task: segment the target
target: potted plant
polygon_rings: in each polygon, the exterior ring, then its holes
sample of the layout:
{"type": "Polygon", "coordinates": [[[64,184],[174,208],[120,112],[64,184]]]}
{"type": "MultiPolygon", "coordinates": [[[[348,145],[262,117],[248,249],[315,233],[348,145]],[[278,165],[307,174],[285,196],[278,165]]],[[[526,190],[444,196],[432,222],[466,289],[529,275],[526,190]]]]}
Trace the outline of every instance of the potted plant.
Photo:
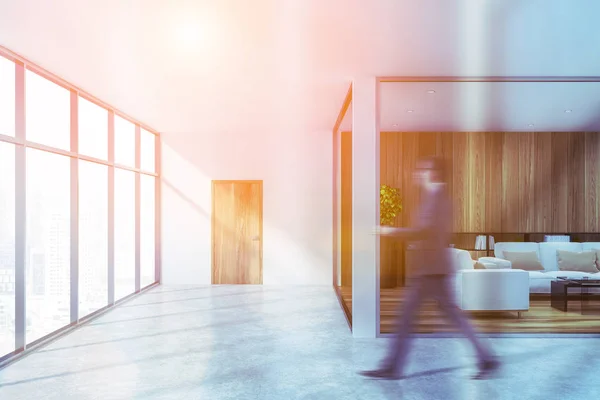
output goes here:
{"type": "Polygon", "coordinates": [[[393,226],[395,218],[402,210],[402,200],[400,194],[400,190],[384,184],[382,184],[380,190],[380,225],[385,226],[393,226]]]}

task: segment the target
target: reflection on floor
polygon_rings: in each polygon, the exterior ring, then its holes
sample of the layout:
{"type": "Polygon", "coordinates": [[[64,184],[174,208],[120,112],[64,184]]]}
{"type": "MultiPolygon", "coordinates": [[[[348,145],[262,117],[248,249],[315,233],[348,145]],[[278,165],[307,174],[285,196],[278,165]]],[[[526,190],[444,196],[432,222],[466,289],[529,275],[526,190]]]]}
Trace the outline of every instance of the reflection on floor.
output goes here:
{"type": "MultiPolygon", "coordinates": [[[[582,315],[579,301],[569,301],[569,312],[563,312],[550,307],[550,298],[546,297],[531,298],[529,311],[521,313],[521,319],[517,318],[517,312],[470,312],[471,320],[481,332],[494,333],[600,333],[600,313],[598,309],[600,299],[596,298],[589,303],[594,309],[593,313],[582,315]]],[[[454,328],[439,311],[437,306],[432,302],[428,302],[421,307],[419,318],[415,326],[415,332],[420,333],[445,332],[455,332],[454,328]]],[[[405,292],[402,287],[392,289],[381,289],[381,320],[381,333],[393,333],[399,305],[405,292]]],[[[350,286],[341,288],[342,298],[350,311],[352,308],[352,291],[350,286]]]]}
{"type": "Polygon", "coordinates": [[[376,367],[388,344],[388,339],[353,339],[332,287],[215,286],[211,287],[159,287],[119,307],[98,319],[0,371],[0,400],[61,400],[74,399],[131,400],[180,399],[184,400],[259,399],[369,400],[374,399],[458,400],[481,399],[600,399],[598,371],[588,360],[600,360],[600,339],[500,338],[488,339],[505,365],[498,380],[474,381],[467,379],[474,371],[472,351],[460,338],[416,339],[404,381],[376,381],[362,378],[355,371],[376,367]]]}

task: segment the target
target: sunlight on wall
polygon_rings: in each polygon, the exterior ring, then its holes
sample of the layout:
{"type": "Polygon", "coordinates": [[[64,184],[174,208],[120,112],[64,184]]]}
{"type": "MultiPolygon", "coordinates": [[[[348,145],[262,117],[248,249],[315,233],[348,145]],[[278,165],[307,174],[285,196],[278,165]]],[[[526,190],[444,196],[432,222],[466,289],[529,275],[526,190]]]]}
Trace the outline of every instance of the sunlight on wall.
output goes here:
{"type": "MultiPolygon", "coordinates": [[[[296,146],[287,146],[294,152],[306,145],[305,150],[291,155],[276,151],[265,150],[276,145],[266,141],[254,140],[251,145],[264,148],[260,150],[247,148],[246,153],[253,154],[251,163],[230,153],[223,155],[219,154],[222,140],[226,142],[228,138],[213,139],[213,146],[205,141],[193,139],[169,142],[169,136],[163,137],[162,156],[163,167],[162,196],[162,244],[163,284],[211,284],[211,190],[212,180],[231,179],[240,180],[263,179],[263,284],[331,284],[332,268],[332,241],[331,216],[332,188],[330,159],[323,158],[320,153],[331,153],[331,135],[318,133],[308,139],[300,137],[296,146]],[[187,159],[176,150],[185,143],[187,154],[193,154],[194,163],[187,159]],[[317,140],[330,145],[309,152],[317,140]],[[192,151],[197,146],[203,150],[192,151]],[[259,151],[265,155],[258,156],[259,151]]],[[[290,139],[278,139],[283,146],[290,139]]]]}
{"type": "Polygon", "coordinates": [[[263,283],[267,285],[270,284],[322,284],[331,282],[331,260],[318,255],[306,248],[305,243],[292,239],[286,229],[278,228],[271,226],[265,220],[264,229],[263,270],[263,283]],[[314,270],[314,266],[319,266],[326,265],[329,267],[318,270],[314,270]]]}
{"type": "Polygon", "coordinates": [[[210,224],[211,194],[210,179],[191,164],[180,156],[170,147],[163,143],[162,148],[162,222],[162,280],[164,284],[187,284],[211,284],[210,255],[210,224]]]}

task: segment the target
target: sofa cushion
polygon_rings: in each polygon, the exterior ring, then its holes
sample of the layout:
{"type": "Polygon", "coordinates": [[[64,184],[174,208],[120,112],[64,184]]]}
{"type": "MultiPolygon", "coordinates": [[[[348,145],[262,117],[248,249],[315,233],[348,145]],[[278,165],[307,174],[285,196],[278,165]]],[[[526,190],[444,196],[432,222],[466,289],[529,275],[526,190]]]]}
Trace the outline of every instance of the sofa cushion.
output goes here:
{"type": "Polygon", "coordinates": [[[540,259],[543,266],[546,271],[558,271],[559,269],[557,259],[557,250],[565,250],[573,252],[583,252],[583,247],[582,243],[574,242],[545,242],[543,243],[539,243],[540,259]]]}
{"type": "Polygon", "coordinates": [[[596,263],[596,270],[597,268],[600,272],[600,243],[596,242],[585,242],[587,243],[582,243],[583,245],[583,251],[594,251],[596,254],[596,260],[595,265],[596,263]]]}
{"type": "Polygon", "coordinates": [[[582,251],[596,251],[597,257],[596,262],[596,266],[599,271],[600,269],[600,242],[583,242],[582,245],[582,251]]]}
{"type": "MultiPolygon", "coordinates": [[[[600,273],[590,274],[577,271],[552,271],[548,272],[530,271],[529,276],[530,293],[535,294],[549,294],[551,291],[551,282],[559,276],[563,276],[572,279],[580,279],[586,276],[592,279],[600,279],[600,273]]],[[[600,288],[589,288],[588,293],[600,293],[600,288]]],[[[577,291],[573,292],[577,294],[577,291]]]]}
{"type": "MultiPolygon", "coordinates": [[[[496,265],[496,269],[510,269],[511,267],[511,262],[507,260],[495,257],[481,257],[477,260],[485,265],[491,263],[496,265]]],[[[490,269],[492,268],[487,268],[490,269]]]]}
{"type": "Polygon", "coordinates": [[[550,280],[555,279],[557,278],[547,273],[540,271],[528,271],[529,273],[529,277],[531,280],[536,279],[546,279],[550,280]]]}
{"type": "Polygon", "coordinates": [[[596,252],[594,251],[573,252],[557,249],[558,265],[560,271],[578,271],[590,273],[594,273],[598,272],[596,265],[596,252]]]}
{"type": "MultiPolygon", "coordinates": [[[[510,269],[510,265],[509,263],[508,268],[506,265],[502,265],[492,262],[487,262],[479,260],[478,261],[474,260],[473,261],[474,269],[486,269],[490,270],[491,269],[510,269]]],[[[507,260],[502,260],[505,261],[507,260]]]]}
{"type": "Polygon", "coordinates": [[[503,253],[506,259],[510,261],[513,269],[517,269],[521,270],[530,271],[544,270],[544,269],[538,258],[536,251],[526,252],[520,252],[508,251],[504,250],[503,253]]]}
{"type": "Polygon", "coordinates": [[[508,251],[526,252],[535,251],[540,257],[539,250],[539,244],[534,242],[500,242],[494,244],[494,252],[495,256],[499,258],[506,259],[503,254],[505,250],[508,251]]]}
{"type": "Polygon", "coordinates": [[[596,279],[600,276],[597,274],[588,273],[579,271],[551,271],[543,273],[553,279],[560,277],[565,277],[568,279],[580,279],[584,277],[587,277],[591,279],[596,279]]]}
{"type": "Polygon", "coordinates": [[[583,242],[582,245],[582,251],[586,251],[600,249],[600,242],[583,242]]]}
{"type": "Polygon", "coordinates": [[[489,262],[485,262],[479,261],[485,268],[486,269],[512,269],[510,264],[507,266],[506,264],[502,264],[489,262]]]}

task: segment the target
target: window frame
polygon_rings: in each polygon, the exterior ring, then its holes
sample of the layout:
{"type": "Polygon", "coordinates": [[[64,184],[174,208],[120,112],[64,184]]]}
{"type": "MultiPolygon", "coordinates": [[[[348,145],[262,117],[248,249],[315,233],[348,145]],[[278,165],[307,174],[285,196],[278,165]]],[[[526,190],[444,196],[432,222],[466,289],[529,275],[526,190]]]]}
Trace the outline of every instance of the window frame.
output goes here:
{"type": "Polygon", "coordinates": [[[149,126],[134,119],[83,90],[0,45],[0,57],[4,57],[15,64],[15,137],[0,134],[0,141],[15,144],[15,197],[16,201],[15,208],[15,351],[7,354],[0,354],[0,368],[27,354],[31,349],[60,335],[102,313],[122,302],[160,283],[161,275],[160,250],[160,225],[161,217],[160,178],[161,174],[160,153],[160,134],[149,126]],[[26,284],[25,280],[26,234],[26,191],[25,180],[27,147],[64,156],[70,157],[71,244],[70,279],[70,324],[59,329],[31,343],[26,343],[26,284]],[[79,274],[78,255],[79,241],[78,194],[78,169],[79,159],[108,166],[108,209],[109,217],[108,242],[108,306],[88,315],[79,315],[79,274]],[[70,149],[66,150],[26,140],[25,132],[26,108],[25,95],[26,71],[30,71],[70,91],[70,149]],[[136,291],[116,302],[114,297],[114,174],[115,168],[132,171],[136,176],[136,277],[136,291]],[[139,286],[139,269],[140,207],[139,188],[140,174],[156,177],[155,194],[155,278],[154,283],[144,287],[139,286]],[[104,160],[78,153],[79,130],[78,117],[78,107],[79,97],[98,105],[108,111],[108,158],[104,160]],[[132,167],[119,165],[114,162],[114,120],[115,114],[136,126],[136,165],[132,167]],[[140,170],[140,147],[139,132],[141,128],[155,136],[155,172],[140,170]]]}

